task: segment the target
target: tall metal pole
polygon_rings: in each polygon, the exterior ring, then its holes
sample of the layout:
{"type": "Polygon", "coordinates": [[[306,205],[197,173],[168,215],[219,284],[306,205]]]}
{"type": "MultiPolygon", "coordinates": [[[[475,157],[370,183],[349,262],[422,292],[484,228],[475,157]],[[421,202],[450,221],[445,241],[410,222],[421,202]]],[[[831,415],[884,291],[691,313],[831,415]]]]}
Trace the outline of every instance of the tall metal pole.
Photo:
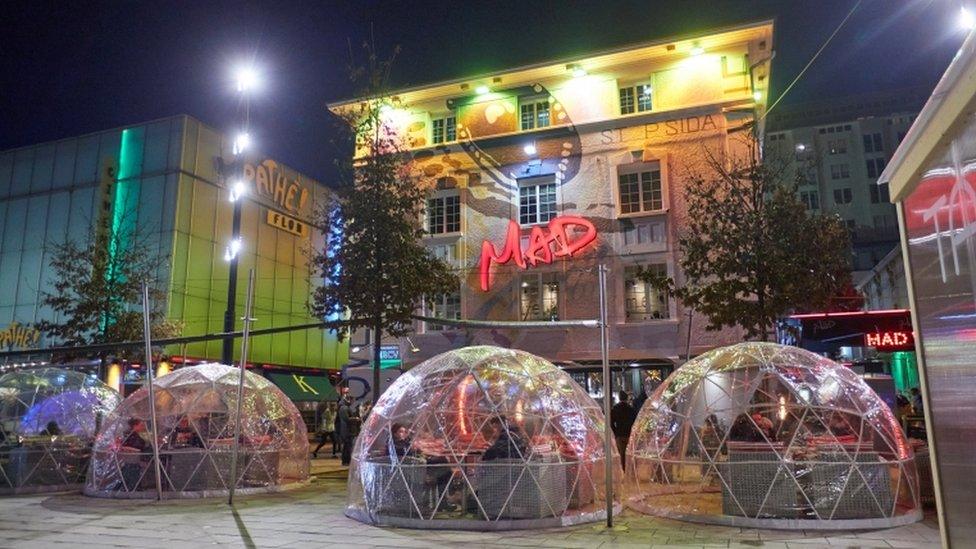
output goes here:
{"type": "MultiPolygon", "coordinates": [[[[240,93],[239,106],[242,122],[241,134],[246,139],[240,142],[240,136],[236,137],[232,149],[234,157],[234,166],[231,171],[243,182],[245,171],[245,151],[248,145],[246,141],[248,136],[250,119],[248,82],[238,81],[238,92],[240,93]]],[[[239,252],[235,250],[230,258],[228,291],[226,300],[227,304],[224,319],[224,333],[234,332],[235,324],[236,293],[239,258],[239,252]]],[[[239,242],[241,230],[241,221],[243,201],[243,197],[233,195],[232,245],[239,242]]],[[[233,365],[233,337],[227,337],[223,340],[221,360],[223,364],[233,365]]],[[[226,186],[235,194],[234,182],[226,186]]]]}
{"type": "Polygon", "coordinates": [[[147,374],[148,394],[150,405],[151,428],[150,432],[153,455],[153,460],[155,464],[155,473],[157,500],[162,500],[161,475],[156,407],[154,395],[154,387],[153,380],[154,376],[152,359],[149,292],[148,283],[143,282],[143,297],[144,336],[145,352],[145,362],[147,374]]]}
{"type": "Polygon", "coordinates": [[[245,314],[243,318],[243,327],[240,366],[240,372],[237,395],[235,433],[231,463],[229,495],[228,504],[233,506],[233,498],[237,481],[237,469],[240,444],[242,417],[242,406],[248,349],[250,327],[252,320],[251,316],[255,276],[253,267],[249,272],[248,286],[245,307],[245,314]]]}
{"type": "Polygon", "coordinates": [[[608,308],[607,303],[607,268],[602,263],[599,267],[599,292],[601,353],[604,395],[604,400],[603,404],[605,420],[605,427],[604,431],[605,439],[604,449],[605,457],[606,528],[613,528],[613,436],[610,419],[612,396],[612,381],[609,362],[608,308]]]}
{"type": "MultiPolygon", "coordinates": [[[[228,289],[226,298],[227,304],[224,317],[223,332],[228,333],[235,331],[235,314],[239,257],[240,253],[234,253],[230,260],[228,289]]],[[[232,243],[240,238],[243,197],[238,197],[233,204],[232,233],[232,243]]],[[[232,356],[234,339],[231,335],[223,339],[221,362],[231,366],[234,360],[232,356]]]]}

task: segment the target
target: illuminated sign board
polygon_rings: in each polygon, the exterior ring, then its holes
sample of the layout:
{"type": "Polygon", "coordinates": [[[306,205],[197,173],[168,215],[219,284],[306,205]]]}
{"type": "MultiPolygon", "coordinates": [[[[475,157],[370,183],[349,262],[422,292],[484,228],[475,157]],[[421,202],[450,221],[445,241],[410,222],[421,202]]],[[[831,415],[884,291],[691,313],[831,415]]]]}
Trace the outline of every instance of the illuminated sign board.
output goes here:
{"type": "Polygon", "coordinates": [[[275,227],[301,237],[307,237],[309,233],[309,227],[306,223],[274,211],[268,209],[266,217],[266,222],[275,227]]]}
{"type": "Polygon", "coordinates": [[[914,350],[914,342],[913,333],[910,331],[896,330],[898,331],[881,331],[865,334],[865,346],[873,347],[880,351],[891,351],[914,350]]]}
{"type": "Polygon", "coordinates": [[[309,227],[307,223],[286,214],[289,213],[304,217],[307,215],[310,193],[309,189],[302,185],[299,179],[288,179],[284,172],[274,160],[268,159],[256,165],[248,163],[244,167],[244,177],[252,186],[258,197],[271,201],[280,211],[268,210],[265,221],[271,226],[301,237],[306,237],[309,233],[309,227]]]}
{"type": "Polygon", "coordinates": [[[380,348],[380,365],[381,369],[398,367],[402,364],[402,360],[400,352],[400,347],[397,345],[382,345],[380,348]]]}
{"type": "Polygon", "coordinates": [[[526,249],[522,250],[521,237],[521,227],[514,221],[510,221],[508,227],[504,245],[501,251],[490,241],[485,240],[482,245],[482,252],[480,260],[480,284],[483,291],[489,291],[491,279],[491,265],[496,264],[504,264],[512,261],[522,269],[542,263],[551,264],[556,257],[571,257],[586,247],[596,239],[597,233],[595,226],[584,218],[572,216],[559,216],[550,220],[546,228],[539,226],[532,226],[528,239],[526,249]]]}
{"type": "Polygon", "coordinates": [[[6,328],[0,331],[0,349],[5,348],[9,350],[17,348],[29,348],[37,344],[40,338],[40,332],[37,328],[33,328],[13,322],[6,328]]]}

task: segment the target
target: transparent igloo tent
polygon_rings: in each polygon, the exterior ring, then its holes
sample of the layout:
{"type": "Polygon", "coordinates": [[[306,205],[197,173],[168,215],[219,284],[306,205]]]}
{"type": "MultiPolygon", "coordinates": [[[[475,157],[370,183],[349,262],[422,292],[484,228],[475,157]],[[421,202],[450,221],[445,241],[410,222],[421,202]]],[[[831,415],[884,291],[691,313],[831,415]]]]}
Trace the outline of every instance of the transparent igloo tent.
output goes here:
{"type": "Polygon", "coordinates": [[[654,392],[638,415],[628,448],[628,474],[634,488],[627,502],[631,507],[652,514],[693,521],[755,527],[818,529],[879,528],[904,524],[921,519],[916,471],[912,450],[891,410],[860,377],[847,367],[802,349],[769,343],[744,343],[710,351],[681,366],[654,392]]]}
{"type": "Polygon", "coordinates": [[[447,528],[483,530],[553,526],[605,519],[603,415],[597,403],[565,373],[546,360],[529,353],[489,346],[476,346],[447,352],[422,363],[401,376],[382,396],[366,420],[354,447],[346,515],[366,523],[424,528],[447,528]]]}
{"type": "MultiPolygon", "coordinates": [[[[239,369],[215,363],[177,369],[155,380],[154,385],[161,487],[165,498],[206,497],[226,494],[233,481],[237,493],[276,491],[307,482],[309,471],[307,431],[295,405],[273,383],[254,373],[246,372],[241,411],[241,424],[236,478],[231,478],[237,408],[239,369]]],[[[105,421],[94,444],[91,473],[84,489],[86,495],[123,498],[154,498],[156,494],[155,464],[151,440],[151,411],[148,388],[142,387],[125,399],[105,421]]]]}
{"type": "Polygon", "coordinates": [[[94,377],[80,372],[56,368],[41,368],[8,373],[0,377],[0,494],[24,493],[73,489],[79,489],[84,482],[98,425],[121,401],[119,394],[94,377]]]}

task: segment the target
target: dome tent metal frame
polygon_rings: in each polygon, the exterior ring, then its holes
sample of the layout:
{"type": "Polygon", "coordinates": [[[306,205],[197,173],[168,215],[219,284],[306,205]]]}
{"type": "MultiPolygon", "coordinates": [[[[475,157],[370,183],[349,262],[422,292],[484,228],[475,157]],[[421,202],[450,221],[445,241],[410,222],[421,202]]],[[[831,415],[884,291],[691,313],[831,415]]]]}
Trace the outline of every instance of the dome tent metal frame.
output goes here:
{"type": "Polygon", "coordinates": [[[628,448],[628,475],[636,490],[626,503],[638,511],[682,520],[738,526],[790,529],[846,529],[891,527],[921,520],[918,481],[911,449],[890,409],[852,370],[802,349],[770,343],[744,343],[714,350],[685,363],[662,384],[639,413],[628,448]]]}
{"type": "Polygon", "coordinates": [[[96,435],[101,418],[106,416],[122,401],[118,393],[94,377],[75,371],[50,367],[16,371],[0,376],[0,432],[3,436],[0,446],[0,494],[19,494],[80,489],[84,483],[91,455],[90,446],[96,435]],[[48,424],[53,424],[58,433],[49,433],[48,424]]]}
{"type": "MultiPolygon", "coordinates": [[[[240,369],[215,363],[177,369],[153,381],[158,428],[160,477],[163,499],[225,496],[229,494],[234,442],[241,439],[240,463],[234,485],[238,494],[278,491],[305,484],[309,475],[307,431],[297,409],[273,383],[254,373],[245,372],[239,439],[234,435],[238,422],[236,416],[240,369]]],[[[147,424],[151,421],[148,387],[143,387],[128,397],[105,421],[94,446],[91,473],[84,489],[86,495],[101,497],[155,499],[155,464],[148,441],[139,452],[126,443],[132,435],[131,419],[147,424]]],[[[137,432],[135,436],[146,439],[137,432]]]]}
{"type": "Polygon", "coordinates": [[[551,527],[606,519],[605,491],[601,492],[604,463],[603,415],[598,404],[567,375],[549,362],[528,352],[478,345],[441,354],[406,372],[385,392],[371,412],[355,445],[349,479],[349,502],[345,515],[370,524],[435,529],[497,530],[551,527]],[[398,438],[400,429],[415,436],[398,438]]]}

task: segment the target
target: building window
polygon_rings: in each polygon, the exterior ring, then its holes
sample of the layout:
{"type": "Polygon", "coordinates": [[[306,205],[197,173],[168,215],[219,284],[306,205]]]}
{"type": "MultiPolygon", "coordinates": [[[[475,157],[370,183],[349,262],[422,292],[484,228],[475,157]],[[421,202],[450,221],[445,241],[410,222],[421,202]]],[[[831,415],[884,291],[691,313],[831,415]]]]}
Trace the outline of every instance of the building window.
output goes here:
{"type": "Polygon", "coordinates": [[[838,189],[834,189],[833,193],[834,197],[834,202],[839,205],[848,204],[852,202],[852,190],[849,188],[842,188],[838,189]]]}
{"type": "Polygon", "coordinates": [[[882,133],[874,133],[872,134],[867,134],[863,136],[864,151],[865,153],[878,152],[883,152],[882,133]]]}
{"type": "Polygon", "coordinates": [[[828,140],[828,148],[829,154],[833,155],[840,154],[845,154],[847,151],[847,138],[842,138],[840,139],[834,139],[828,140]]]}
{"type": "Polygon", "coordinates": [[[531,274],[522,276],[519,289],[520,295],[520,320],[559,320],[558,310],[559,300],[559,284],[555,273],[549,274],[531,274]]]}
{"type": "Polygon", "coordinates": [[[526,225],[545,223],[556,216],[556,187],[553,176],[534,178],[520,183],[519,194],[519,224],[526,225]]]}
{"type": "Polygon", "coordinates": [[[618,175],[618,188],[621,214],[658,212],[664,210],[663,191],[660,168],[656,166],[652,169],[647,169],[632,173],[626,173],[618,175]]]}
{"type": "Polygon", "coordinates": [[[835,164],[830,166],[831,178],[835,180],[840,179],[845,179],[850,177],[848,164],[835,164]]]}
{"type": "Polygon", "coordinates": [[[432,235],[453,233],[460,232],[460,197],[456,194],[431,198],[427,200],[426,219],[427,220],[426,227],[427,233],[432,235]]]}
{"type": "Polygon", "coordinates": [[[871,178],[876,178],[880,176],[884,169],[886,162],[884,158],[871,158],[866,160],[867,175],[871,178]]]}
{"type": "MultiPolygon", "coordinates": [[[[642,321],[656,319],[665,319],[670,317],[670,304],[667,292],[655,287],[650,283],[637,278],[637,274],[640,267],[636,266],[627,266],[625,270],[625,320],[629,322],[642,321]]],[[[667,266],[663,264],[652,264],[645,267],[657,275],[667,276],[667,266]]]]}
{"type": "Polygon", "coordinates": [[[809,210],[819,210],[819,197],[817,191],[805,191],[800,193],[801,200],[805,206],[809,210]]]}
{"type": "Polygon", "coordinates": [[[544,128],[550,126],[550,107],[548,98],[531,98],[520,101],[521,129],[526,130],[537,128],[544,128]]]}
{"type": "Polygon", "coordinates": [[[873,184],[869,184],[869,190],[871,203],[886,203],[890,201],[889,191],[887,183],[881,185],[872,183],[873,184]]]}
{"type": "Polygon", "coordinates": [[[892,217],[888,215],[874,215],[873,218],[873,223],[875,228],[881,229],[894,227],[896,226],[892,217]]]}
{"type": "MultiPolygon", "coordinates": [[[[439,318],[451,320],[461,320],[461,298],[459,290],[451,293],[445,294],[427,299],[427,307],[428,315],[435,318],[439,318]]],[[[451,328],[445,325],[432,323],[425,323],[426,331],[441,331],[447,329],[451,328]]]]}
{"type": "Polygon", "coordinates": [[[619,89],[620,109],[621,114],[631,114],[635,112],[644,112],[652,110],[652,89],[650,84],[639,84],[632,86],[622,87],[619,89]]]}
{"type": "Polygon", "coordinates": [[[435,144],[456,141],[456,118],[453,116],[449,116],[432,120],[432,142],[435,144]]]}

